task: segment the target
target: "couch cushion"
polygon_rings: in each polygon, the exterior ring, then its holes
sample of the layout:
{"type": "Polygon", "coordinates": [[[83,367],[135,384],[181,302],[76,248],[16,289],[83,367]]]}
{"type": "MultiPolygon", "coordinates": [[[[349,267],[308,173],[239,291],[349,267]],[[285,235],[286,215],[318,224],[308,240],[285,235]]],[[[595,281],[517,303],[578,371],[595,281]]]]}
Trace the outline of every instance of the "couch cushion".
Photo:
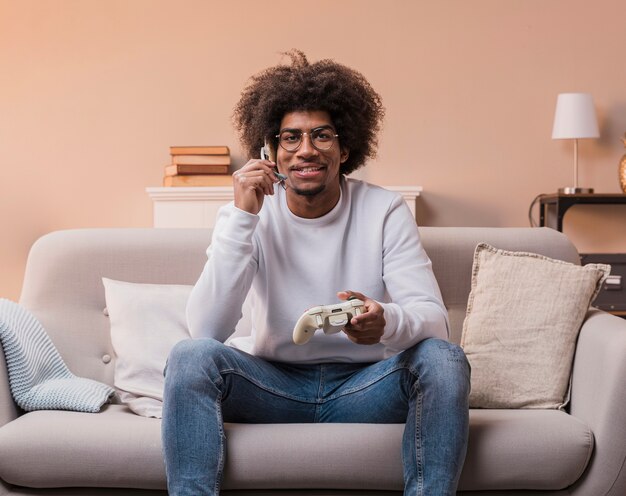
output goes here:
{"type": "MultiPolygon", "coordinates": [[[[165,489],[165,479],[160,440],[160,420],[136,416],[121,405],[110,405],[100,414],[53,411],[31,412],[0,428],[0,478],[12,484],[33,487],[117,487],[165,489]]],[[[228,456],[224,485],[225,489],[314,488],[402,490],[401,443],[403,424],[299,424],[259,425],[227,424],[228,456]]],[[[586,425],[560,410],[471,410],[470,415],[470,443],[461,481],[461,490],[525,488],[534,489],[563,489],[577,480],[587,464],[593,445],[592,435],[586,425]]]]}
{"type": "Polygon", "coordinates": [[[460,490],[491,490],[514,489],[549,490],[563,489],[571,485],[581,476],[591,457],[594,445],[593,433],[582,421],[562,411],[556,410],[541,410],[471,409],[470,414],[470,430],[468,451],[460,482],[460,490]]]}
{"type": "Polygon", "coordinates": [[[11,484],[36,488],[57,487],[121,487],[155,489],[164,489],[164,466],[161,455],[160,430],[160,420],[135,415],[123,405],[108,405],[99,413],[94,414],[60,411],[38,411],[25,414],[0,428],[0,478],[11,484]]]}

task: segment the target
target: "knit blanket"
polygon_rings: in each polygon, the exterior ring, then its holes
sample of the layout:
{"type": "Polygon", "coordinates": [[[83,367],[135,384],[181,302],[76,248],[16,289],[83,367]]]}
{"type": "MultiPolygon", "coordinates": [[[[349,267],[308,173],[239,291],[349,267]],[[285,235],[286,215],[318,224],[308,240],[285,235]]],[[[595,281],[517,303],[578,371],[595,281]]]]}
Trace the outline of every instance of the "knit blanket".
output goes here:
{"type": "Polygon", "coordinates": [[[26,411],[41,410],[68,410],[93,413],[99,411],[102,405],[110,399],[114,392],[113,388],[105,384],[89,379],[78,377],[71,373],[41,324],[32,314],[18,304],[6,299],[0,299],[0,344],[3,349],[7,366],[10,387],[14,400],[19,407],[26,411]]]}

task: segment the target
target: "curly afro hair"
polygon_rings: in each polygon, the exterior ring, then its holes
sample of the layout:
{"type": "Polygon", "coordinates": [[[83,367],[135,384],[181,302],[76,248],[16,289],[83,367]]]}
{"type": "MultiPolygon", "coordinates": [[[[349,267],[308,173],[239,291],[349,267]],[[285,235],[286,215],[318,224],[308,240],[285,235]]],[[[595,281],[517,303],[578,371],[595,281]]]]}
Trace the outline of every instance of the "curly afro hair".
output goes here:
{"type": "Polygon", "coordinates": [[[367,159],[376,157],[378,137],[385,111],[381,99],[361,73],[328,59],[310,64],[304,53],[298,50],[292,50],[286,53],[291,59],[291,65],[277,65],[252,76],[234,110],[233,120],[243,147],[248,156],[256,157],[266,138],[277,147],[275,135],[279,132],[280,124],[285,114],[290,112],[319,110],[328,112],[339,136],[341,146],[349,149],[349,157],[341,166],[341,173],[347,175],[364,165],[367,159]]]}

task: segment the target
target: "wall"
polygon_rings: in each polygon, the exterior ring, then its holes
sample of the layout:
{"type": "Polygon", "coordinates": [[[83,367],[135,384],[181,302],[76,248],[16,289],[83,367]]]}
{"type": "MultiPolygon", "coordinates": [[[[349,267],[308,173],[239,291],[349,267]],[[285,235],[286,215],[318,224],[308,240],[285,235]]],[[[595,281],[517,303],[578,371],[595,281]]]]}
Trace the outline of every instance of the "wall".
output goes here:
{"type": "MultiPolygon", "coordinates": [[[[602,127],[602,138],[580,143],[580,183],[602,192],[619,192],[616,167],[624,151],[620,138],[626,130],[626,63],[624,59],[626,4],[621,0],[549,0],[542,2],[514,0],[430,1],[319,0],[312,2],[237,0],[0,0],[0,223],[2,227],[0,296],[18,298],[28,249],[37,237],[56,229],[107,226],[151,226],[152,206],[144,187],[160,185],[169,145],[196,144],[230,144],[237,166],[244,163],[229,121],[232,109],[248,76],[281,60],[279,52],[298,46],[313,60],[330,57],[362,71],[384,98],[387,116],[378,159],[357,174],[362,178],[383,185],[422,185],[425,192],[418,208],[420,224],[447,226],[526,226],[528,206],[536,195],[572,185],[573,143],[550,140],[556,95],[560,92],[584,91],[593,93],[602,127]]],[[[567,216],[565,229],[581,251],[626,251],[626,209],[574,208],[567,216]]]]}

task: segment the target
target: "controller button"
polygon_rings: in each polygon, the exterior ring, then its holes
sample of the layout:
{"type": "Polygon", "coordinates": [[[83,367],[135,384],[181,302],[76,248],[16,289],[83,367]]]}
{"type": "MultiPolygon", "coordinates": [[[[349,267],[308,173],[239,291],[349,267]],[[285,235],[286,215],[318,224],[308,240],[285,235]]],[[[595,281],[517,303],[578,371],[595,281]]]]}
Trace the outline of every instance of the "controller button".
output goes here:
{"type": "Polygon", "coordinates": [[[340,315],[334,316],[329,317],[329,321],[330,325],[335,326],[343,326],[347,324],[348,322],[347,316],[344,314],[340,315]]]}

